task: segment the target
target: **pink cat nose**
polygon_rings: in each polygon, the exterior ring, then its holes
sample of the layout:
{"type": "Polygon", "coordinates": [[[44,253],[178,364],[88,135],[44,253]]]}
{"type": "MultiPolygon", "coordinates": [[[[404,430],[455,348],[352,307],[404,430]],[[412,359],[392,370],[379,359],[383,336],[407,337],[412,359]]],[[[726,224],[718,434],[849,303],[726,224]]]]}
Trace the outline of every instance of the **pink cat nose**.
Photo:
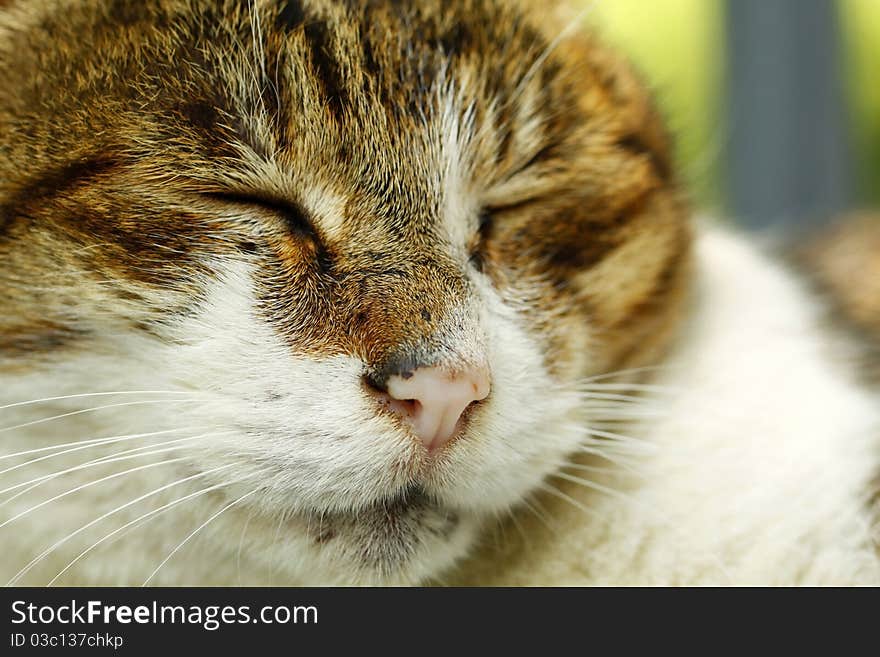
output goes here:
{"type": "Polygon", "coordinates": [[[437,367],[423,367],[402,374],[389,377],[386,384],[390,407],[407,421],[429,451],[433,452],[443,447],[455,435],[462,414],[469,405],[486,398],[490,391],[490,376],[485,368],[469,368],[453,375],[437,367]]]}

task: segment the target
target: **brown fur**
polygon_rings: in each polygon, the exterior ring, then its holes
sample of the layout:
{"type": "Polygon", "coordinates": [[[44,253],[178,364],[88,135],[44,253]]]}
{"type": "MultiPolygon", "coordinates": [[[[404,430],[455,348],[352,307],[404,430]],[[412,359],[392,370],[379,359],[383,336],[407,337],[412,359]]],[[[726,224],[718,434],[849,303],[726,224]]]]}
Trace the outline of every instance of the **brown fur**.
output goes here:
{"type": "Polygon", "coordinates": [[[796,265],[805,272],[817,291],[828,302],[830,322],[859,346],[852,357],[854,370],[862,374],[865,381],[880,386],[880,216],[868,211],[841,217],[828,228],[814,236],[795,251],[796,265]]]}
{"type": "Polygon", "coordinates": [[[862,327],[880,338],[880,215],[869,213],[861,213],[842,218],[829,229],[812,240],[802,254],[804,259],[817,274],[820,281],[838,302],[845,315],[862,327]]]}
{"type": "Polygon", "coordinates": [[[0,251],[3,343],[43,349],[74,349],[108,322],[129,323],[132,304],[141,316],[132,326],[154,330],[164,316],[191,308],[209,257],[246,259],[259,265],[266,318],[303,354],[354,353],[380,371],[404,351],[431,351],[438,323],[451,312],[451,301],[469,296],[462,262],[441,239],[437,192],[426,177],[436,155],[421,118],[438,111],[432,90],[442,73],[458,83],[457,112],[473,105],[478,138],[469,143],[469,188],[487,197],[469,221],[485,220],[470,254],[499,288],[512,291],[528,280],[534,326],[546,340],[549,364],[558,371],[583,341],[570,339],[577,325],[594,325],[601,369],[644,360],[662,346],[682,294],[689,239],[684,207],[670,178],[669,145],[642,86],[626,67],[591,38],[574,36],[550,48],[562,25],[510,4],[477,0],[457,3],[425,2],[409,8],[384,2],[261,2],[262,44],[255,50],[245,3],[84,0],[16,3],[4,19],[4,44],[0,61],[0,251]],[[329,231],[301,197],[302,186],[317,187],[342,198],[340,227],[329,231]],[[98,318],[73,296],[89,281],[109,280],[108,286],[92,285],[105,316],[98,318]],[[228,212],[243,204],[263,207],[261,225],[230,220],[228,212]],[[147,299],[171,291],[175,302],[156,308],[147,299]],[[37,292],[28,285],[35,280],[52,283],[53,293],[37,292]],[[542,123],[538,140],[526,123],[536,117],[542,123]],[[530,72],[533,62],[549,49],[548,60],[530,72]]]}
{"type": "MultiPolygon", "coordinates": [[[[459,348],[457,318],[478,306],[478,285],[492,286],[542,351],[545,367],[564,388],[587,376],[658,361],[676,330],[688,293],[691,234],[687,209],[672,171],[669,141],[643,83],[593,36],[567,28],[574,17],[559,7],[504,0],[426,0],[411,4],[384,0],[262,0],[255,3],[229,0],[25,0],[0,14],[0,375],[27,370],[101,347],[106,334],[137,333],[162,341],[175,339],[167,327],[181,317],[197,314],[219,263],[246,262],[254,273],[258,316],[300,357],[347,355],[361,359],[365,384],[381,388],[387,376],[430,363],[458,369],[479,356],[459,348]]],[[[357,537],[342,553],[382,571],[410,559],[417,527],[442,538],[460,526],[458,518],[436,515],[424,493],[407,498],[370,507],[363,515],[328,514],[313,536],[317,544],[343,545],[342,537],[357,537]]]]}

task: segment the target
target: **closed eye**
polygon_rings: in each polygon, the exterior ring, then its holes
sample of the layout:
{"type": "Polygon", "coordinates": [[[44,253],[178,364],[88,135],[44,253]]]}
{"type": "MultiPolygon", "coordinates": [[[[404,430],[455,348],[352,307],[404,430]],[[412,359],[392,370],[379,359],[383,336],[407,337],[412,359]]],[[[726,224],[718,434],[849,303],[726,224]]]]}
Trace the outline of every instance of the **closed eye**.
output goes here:
{"type": "Polygon", "coordinates": [[[477,227],[476,242],[470,252],[470,261],[473,267],[482,273],[485,263],[484,252],[485,246],[489,238],[493,225],[493,215],[491,211],[487,209],[483,209],[480,214],[477,227]]]}
{"type": "Polygon", "coordinates": [[[317,234],[304,209],[298,203],[267,195],[253,193],[224,191],[222,192],[209,192],[204,195],[213,200],[229,205],[236,205],[260,208],[284,219],[290,231],[299,236],[306,237],[317,240],[317,234]]]}

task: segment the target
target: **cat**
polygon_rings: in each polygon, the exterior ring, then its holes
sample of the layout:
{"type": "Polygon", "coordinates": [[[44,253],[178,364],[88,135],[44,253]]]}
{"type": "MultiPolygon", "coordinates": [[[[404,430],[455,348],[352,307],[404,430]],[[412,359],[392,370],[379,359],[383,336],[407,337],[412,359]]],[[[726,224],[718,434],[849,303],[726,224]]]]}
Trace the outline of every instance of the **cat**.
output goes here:
{"type": "Polygon", "coordinates": [[[144,0],[12,0],[0,13],[0,538],[0,580],[10,584],[311,585],[860,584],[880,584],[874,493],[880,460],[880,395],[854,374],[863,353],[856,339],[830,337],[821,300],[786,267],[721,222],[696,219],[676,176],[671,142],[645,83],[564,4],[490,0],[144,0]]]}

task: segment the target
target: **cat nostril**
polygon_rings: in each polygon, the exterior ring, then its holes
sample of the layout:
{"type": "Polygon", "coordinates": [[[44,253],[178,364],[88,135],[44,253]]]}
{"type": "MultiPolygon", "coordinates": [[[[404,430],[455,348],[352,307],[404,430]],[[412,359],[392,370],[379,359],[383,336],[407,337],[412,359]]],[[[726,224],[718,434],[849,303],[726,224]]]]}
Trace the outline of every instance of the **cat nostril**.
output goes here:
{"type": "Polygon", "coordinates": [[[437,451],[449,442],[457,432],[462,414],[472,404],[486,398],[490,391],[490,378],[486,368],[471,368],[452,374],[437,367],[423,367],[389,377],[384,391],[377,390],[380,401],[406,421],[414,433],[430,452],[437,451]]]}
{"type": "Polygon", "coordinates": [[[388,393],[378,392],[377,396],[380,404],[404,418],[413,418],[419,413],[421,404],[416,400],[398,400],[393,398],[388,393]]]}

